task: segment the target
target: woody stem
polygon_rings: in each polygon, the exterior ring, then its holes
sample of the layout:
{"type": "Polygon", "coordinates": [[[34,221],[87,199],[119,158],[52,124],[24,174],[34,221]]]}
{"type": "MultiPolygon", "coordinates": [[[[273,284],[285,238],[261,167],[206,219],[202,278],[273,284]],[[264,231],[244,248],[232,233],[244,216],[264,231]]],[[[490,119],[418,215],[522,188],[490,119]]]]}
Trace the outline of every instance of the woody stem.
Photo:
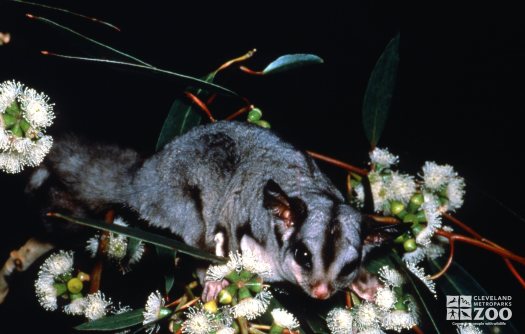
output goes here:
{"type": "Polygon", "coordinates": [[[348,171],[353,172],[362,176],[366,176],[368,173],[368,171],[364,169],[359,168],[341,161],[321,154],[311,151],[306,151],[309,155],[316,159],[326,162],[340,168],[344,169],[348,171]]]}

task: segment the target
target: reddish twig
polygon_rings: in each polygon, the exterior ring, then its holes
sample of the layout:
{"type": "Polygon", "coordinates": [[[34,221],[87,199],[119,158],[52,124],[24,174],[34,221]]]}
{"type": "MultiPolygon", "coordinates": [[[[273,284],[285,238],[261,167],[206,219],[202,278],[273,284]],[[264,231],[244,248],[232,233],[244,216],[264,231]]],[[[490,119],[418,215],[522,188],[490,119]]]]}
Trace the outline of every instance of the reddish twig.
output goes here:
{"type": "MultiPolygon", "coordinates": [[[[109,231],[104,231],[100,237],[99,242],[98,252],[99,257],[94,267],[91,272],[90,290],[89,288],[90,293],[94,293],[100,290],[100,284],[101,280],[104,261],[103,254],[105,253],[108,246],[109,238],[109,231]]],[[[115,215],[115,210],[109,210],[105,216],[105,222],[112,225],[115,215]]]]}
{"type": "Polygon", "coordinates": [[[216,122],[216,120],[213,116],[208,108],[205,103],[201,101],[198,97],[191,93],[187,92],[185,92],[185,95],[190,99],[205,113],[208,118],[212,123],[216,122]]]}
{"type": "Polygon", "coordinates": [[[383,216],[372,214],[370,214],[366,216],[377,222],[384,224],[396,224],[400,223],[400,220],[390,216],[383,216]]]}
{"type": "Polygon", "coordinates": [[[443,213],[443,216],[448,220],[461,228],[469,233],[476,238],[481,240],[482,238],[483,240],[482,236],[470,227],[458,219],[447,213],[443,213]]]}
{"type": "Polygon", "coordinates": [[[441,270],[437,273],[429,277],[429,279],[434,280],[435,280],[445,274],[446,272],[449,268],[452,263],[454,255],[455,246],[455,240],[451,239],[453,240],[449,240],[449,256],[447,261],[441,270]]]}
{"type": "Polygon", "coordinates": [[[419,326],[415,325],[417,326],[412,327],[412,331],[417,334],[424,334],[424,333],[419,326]]]}
{"type": "Polygon", "coordinates": [[[256,49],[252,49],[245,54],[239,57],[232,59],[228,61],[223,64],[215,71],[216,73],[225,69],[236,63],[244,61],[250,58],[254,55],[257,50],[256,49]]]}
{"type": "Polygon", "coordinates": [[[261,76],[264,75],[263,71],[255,71],[248,68],[244,66],[239,66],[240,70],[248,74],[253,75],[261,76]]]}
{"type": "Polygon", "coordinates": [[[503,257],[519,263],[525,265],[525,258],[517,255],[510,251],[504,248],[499,246],[497,247],[482,241],[462,235],[449,232],[440,229],[436,231],[436,235],[440,235],[446,237],[450,242],[457,241],[463,242],[489,251],[499,255],[503,257]]]}
{"type": "Polygon", "coordinates": [[[311,151],[306,151],[309,155],[316,159],[326,162],[340,168],[344,169],[348,171],[353,172],[362,176],[366,176],[368,173],[368,171],[364,169],[359,168],[341,161],[321,154],[311,151]]]}
{"type": "Polygon", "coordinates": [[[346,307],[347,309],[351,309],[353,306],[353,304],[351,292],[352,291],[346,290],[345,295],[345,301],[346,307]]]}
{"type": "Polygon", "coordinates": [[[254,108],[254,105],[249,105],[244,107],[243,107],[237,111],[230,115],[225,118],[225,120],[232,120],[245,113],[248,112],[254,108]]]}
{"type": "MultiPolygon", "coordinates": [[[[483,237],[478,233],[471,228],[460,220],[447,213],[443,213],[444,217],[453,223],[469,233],[474,237],[480,241],[484,242],[496,247],[504,249],[503,247],[495,243],[490,240],[483,237]]],[[[511,273],[518,281],[523,288],[525,288],[525,280],[519,273],[512,262],[507,258],[502,258],[511,273]]],[[[448,265],[441,270],[446,270],[450,265],[447,261],[448,265]]],[[[433,276],[434,277],[442,272],[439,273],[433,276]]]]}

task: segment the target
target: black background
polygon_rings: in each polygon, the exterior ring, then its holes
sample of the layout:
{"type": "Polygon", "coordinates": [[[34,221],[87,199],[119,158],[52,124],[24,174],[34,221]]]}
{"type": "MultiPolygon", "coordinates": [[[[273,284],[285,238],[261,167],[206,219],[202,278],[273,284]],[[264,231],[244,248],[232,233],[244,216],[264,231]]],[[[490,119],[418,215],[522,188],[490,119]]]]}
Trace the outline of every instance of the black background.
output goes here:
{"type": "MultiPolygon", "coordinates": [[[[289,53],[316,53],[325,60],[325,64],[270,77],[251,77],[232,69],[222,74],[218,82],[247,97],[262,110],[274,129],[288,140],[303,148],[319,151],[356,165],[365,166],[368,148],[361,123],[361,105],[369,74],[386,43],[401,30],[401,73],[390,117],[380,144],[400,155],[402,170],[415,173],[426,160],[452,164],[467,181],[466,204],[457,215],[484,235],[524,255],[522,228],[524,223],[523,190],[525,186],[522,169],[524,158],[521,115],[524,111],[523,59],[525,55],[524,27],[514,8],[465,7],[419,8],[416,15],[409,14],[390,1],[355,1],[344,5],[296,3],[294,8],[263,2],[234,5],[222,4],[112,1],[111,5],[89,1],[51,1],[45,2],[107,20],[121,27],[121,33],[59,13],[0,1],[0,31],[11,31],[13,42],[0,48],[0,81],[15,79],[49,95],[55,104],[57,118],[49,134],[75,133],[98,142],[114,142],[148,153],[152,152],[164,118],[174,98],[179,97],[185,86],[176,81],[122,68],[41,56],[40,50],[84,56],[114,56],[46,25],[26,19],[23,13],[30,12],[51,18],[160,67],[195,76],[206,74],[225,61],[256,47],[259,52],[246,64],[255,69],[261,69],[278,56],[289,53]]],[[[27,173],[0,176],[0,258],[6,260],[9,250],[21,245],[31,234],[31,224],[25,212],[23,189],[27,173]]],[[[457,250],[457,258],[492,295],[512,295],[514,315],[525,306],[523,291],[498,257],[481,250],[461,245],[457,250]]],[[[5,304],[0,307],[0,317],[29,316],[30,321],[13,321],[20,332],[49,328],[59,322],[58,332],[76,322],[40,310],[31,290],[34,271],[22,276],[5,304]]],[[[223,98],[213,111],[220,119],[241,105],[223,98]]],[[[332,167],[320,164],[337,184],[344,185],[344,174],[332,167]]],[[[523,322],[515,316],[518,327],[523,322]]],[[[135,280],[145,279],[136,274],[135,280]]]]}

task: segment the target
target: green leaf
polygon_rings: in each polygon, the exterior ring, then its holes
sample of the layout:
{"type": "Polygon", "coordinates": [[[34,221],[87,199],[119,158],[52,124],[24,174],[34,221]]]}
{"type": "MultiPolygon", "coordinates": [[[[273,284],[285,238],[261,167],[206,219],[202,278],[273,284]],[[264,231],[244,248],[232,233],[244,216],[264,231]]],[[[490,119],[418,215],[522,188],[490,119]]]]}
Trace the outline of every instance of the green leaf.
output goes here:
{"type": "Polygon", "coordinates": [[[83,331],[110,331],[122,329],[130,327],[142,323],[144,319],[143,314],[144,309],[142,307],[141,309],[133,310],[132,311],[116,315],[109,316],[96,320],[87,322],[75,327],[76,330],[83,331]]]}
{"type": "Polygon", "coordinates": [[[144,231],[137,228],[121,226],[113,224],[108,224],[103,221],[98,221],[89,219],[77,218],[71,217],[57,213],[48,213],[48,216],[60,218],[70,222],[124,235],[128,237],[139,239],[143,241],[172,251],[175,250],[193,257],[209,261],[215,263],[226,263],[225,259],[214,255],[195,247],[190,246],[179,241],[149,232],[144,231]]]}
{"type": "Polygon", "coordinates": [[[364,129],[366,135],[373,148],[377,145],[385,126],[396,84],[399,64],[399,34],[391,40],[378,60],[370,76],[364,98],[362,113],[364,129]]]}
{"type": "Polygon", "coordinates": [[[175,260],[177,253],[176,251],[166,249],[159,246],[156,246],[155,248],[158,255],[159,256],[160,266],[162,268],[165,282],[165,295],[168,295],[173,287],[175,280],[175,260]]]}
{"type": "MultiPolygon", "coordinates": [[[[444,275],[436,282],[436,286],[439,291],[445,295],[470,295],[485,296],[490,295],[479,283],[466,269],[456,262],[452,262],[452,264],[444,275]]],[[[502,334],[511,333],[519,333],[510,321],[506,321],[506,326],[492,326],[494,331],[502,334]]],[[[428,261],[430,270],[433,272],[438,272],[444,265],[445,261],[441,259],[428,261]]]]}
{"type": "MultiPolygon", "coordinates": [[[[195,126],[199,125],[202,119],[200,113],[193,103],[186,98],[178,98],[173,103],[161,130],[156,146],[157,151],[161,150],[166,144],[176,137],[185,133],[195,126]]],[[[192,91],[192,93],[202,100],[210,95],[208,93],[200,89],[192,91]]],[[[201,80],[212,83],[217,72],[212,72],[201,80]]]]}
{"type": "Polygon", "coordinates": [[[262,72],[265,75],[278,73],[305,66],[315,64],[319,64],[324,62],[323,59],[316,55],[310,54],[287,54],[289,55],[284,55],[278,58],[269,64],[262,72]]]}
{"type": "Polygon", "coordinates": [[[216,92],[228,96],[238,96],[235,92],[220,86],[204,80],[190,76],[159,68],[147,63],[142,60],[127,53],[112,47],[92,38],[84,35],[68,27],[46,18],[38,16],[32,16],[33,19],[47,24],[64,31],[114,53],[122,57],[129,58],[132,62],[125,62],[116,60],[97,58],[80,57],[55,54],[53,55],[63,58],[110,64],[120,65],[138,68],[173,77],[192,86],[201,88],[216,92]]]}

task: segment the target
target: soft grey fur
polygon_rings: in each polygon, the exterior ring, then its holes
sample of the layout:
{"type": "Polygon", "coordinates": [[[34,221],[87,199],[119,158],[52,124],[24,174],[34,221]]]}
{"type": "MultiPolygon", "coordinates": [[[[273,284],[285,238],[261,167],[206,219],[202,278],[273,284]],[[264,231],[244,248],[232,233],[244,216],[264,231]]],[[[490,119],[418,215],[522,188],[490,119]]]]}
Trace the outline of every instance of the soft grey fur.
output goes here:
{"type": "Polygon", "coordinates": [[[135,152],[110,146],[82,146],[74,137],[56,143],[44,166],[35,172],[29,189],[44,188],[48,182],[42,179],[52,175],[60,186],[49,186],[53,208],[65,208],[74,213],[83,215],[118,204],[129,207],[154,226],[166,228],[189,244],[222,254],[230,251],[248,248],[270,263],[273,270],[270,280],[291,282],[302,287],[305,292],[315,297],[314,288],[322,284],[328,288],[330,294],[349,285],[356,275],[361,255],[361,215],[345,203],[342,196],[309,156],[285,142],[268,130],[244,123],[230,122],[219,122],[209,125],[197,127],[186,134],[171,141],[163,150],[144,160],[135,152]],[[275,203],[274,195],[288,203],[301,204],[290,208],[296,221],[287,224],[268,203],[275,203]],[[294,259],[298,244],[303,244],[311,254],[311,268],[299,265],[294,259]],[[218,233],[225,241],[225,245],[216,245],[218,233]],[[301,212],[292,212],[302,206],[301,212]],[[347,272],[341,275],[343,266],[347,272]]]}

